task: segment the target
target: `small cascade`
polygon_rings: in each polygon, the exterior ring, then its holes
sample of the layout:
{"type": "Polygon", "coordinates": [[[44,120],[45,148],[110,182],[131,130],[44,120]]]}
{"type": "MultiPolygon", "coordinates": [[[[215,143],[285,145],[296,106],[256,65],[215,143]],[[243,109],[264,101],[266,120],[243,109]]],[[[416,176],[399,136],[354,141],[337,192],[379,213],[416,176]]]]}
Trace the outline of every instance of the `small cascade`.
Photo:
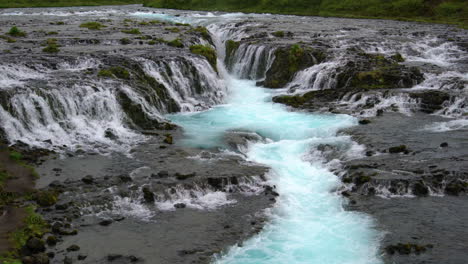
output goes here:
{"type": "Polygon", "coordinates": [[[317,90],[332,89],[336,87],[337,82],[335,78],[337,73],[338,67],[342,65],[339,60],[335,61],[331,61],[318,64],[308,68],[299,72],[295,75],[293,80],[288,84],[288,92],[293,93],[297,93],[306,91],[317,90]]]}
{"type": "Polygon", "coordinates": [[[205,109],[222,101],[225,95],[225,85],[207,61],[197,57],[162,59],[154,60],[139,58],[130,60],[137,64],[129,68],[131,78],[127,80],[115,78],[102,78],[93,74],[104,68],[108,68],[107,63],[91,57],[79,57],[75,59],[65,58],[57,63],[44,61],[33,65],[14,64],[0,64],[0,131],[11,144],[20,141],[33,146],[58,150],[65,149],[73,150],[80,149],[107,149],[126,152],[132,146],[145,138],[133,129],[136,128],[146,128],[165,121],[163,114],[176,111],[195,111],[205,109]],[[149,82],[139,72],[138,67],[148,76],[154,78],[155,83],[149,82]]]}
{"type": "MultiPolygon", "coordinates": [[[[182,60],[157,60],[139,59],[143,66],[143,68],[147,74],[154,78],[166,88],[170,96],[177,104],[182,112],[188,112],[206,109],[210,106],[218,104],[222,102],[226,91],[225,85],[207,61],[199,58],[185,58],[182,60]]],[[[167,113],[169,112],[166,108],[163,112],[167,113]]]]}
{"type": "Polygon", "coordinates": [[[274,58],[274,53],[275,49],[267,46],[262,45],[248,44],[241,44],[235,53],[231,62],[228,67],[231,73],[239,78],[246,79],[256,80],[265,78],[265,74],[273,62],[274,58]]]}

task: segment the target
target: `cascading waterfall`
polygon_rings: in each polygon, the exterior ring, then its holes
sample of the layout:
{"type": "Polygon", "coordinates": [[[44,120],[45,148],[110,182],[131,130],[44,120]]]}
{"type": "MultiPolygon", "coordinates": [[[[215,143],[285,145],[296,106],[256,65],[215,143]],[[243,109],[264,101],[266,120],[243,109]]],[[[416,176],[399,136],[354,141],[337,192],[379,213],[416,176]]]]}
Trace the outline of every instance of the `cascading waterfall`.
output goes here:
{"type": "Polygon", "coordinates": [[[205,60],[196,57],[155,60],[140,58],[134,59],[147,75],[153,78],[161,85],[160,90],[144,86],[134,86],[116,79],[105,79],[85,76],[85,72],[103,67],[104,62],[91,57],[79,57],[75,59],[62,61],[53,67],[46,62],[33,65],[11,64],[0,64],[0,130],[11,144],[20,141],[33,146],[58,150],[65,149],[90,149],[113,150],[126,153],[132,145],[142,141],[145,138],[133,129],[133,123],[129,118],[129,114],[122,104],[122,96],[138,107],[140,114],[149,120],[164,121],[163,114],[174,112],[173,101],[179,111],[192,111],[205,109],[222,102],[225,95],[225,85],[218,75],[205,60]]]}
{"type": "Polygon", "coordinates": [[[231,71],[235,77],[227,76],[229,95],[226,105],[218,106],[206,111],[195,113],[172,114],[167,117],[185,129],[186,137],[185,144],[200,148],[223,147],[223,135],[228,131],[236,130],[251,131],[267,138],[267,142],[252,142],[244,153],[248,160],[272,167],[271,182],[278,187],[280,196],[276,206],[271,212],[271,220],[260,234],[243,243],[242,247],[234,246],[226,254],[215,260],[216,263],[310,263],[381,263],[377,255],[378,247],[378,235],[373,229],[372,219],[364,215],[345,211],[342,207],[346,200],[331,191],[340,185],[339,179],[325,167],[323,163],[314,161],[314,157],[309,156],[309,150],[325,140],[339,144],[336,134],[338,130],[355,124],[356,119],[345,115],[319,115],[290,112],[283,106],[271,103],[272,91],[254,86],[256,81],[237,80],[238,76],[253,79],[261,78],[253,65],[268,65],[268,62],[261,62],[262,58],[268,57],[263,46],[250,46],[245,48],[241,46],[237,52],[234,66],[231,71]]]}

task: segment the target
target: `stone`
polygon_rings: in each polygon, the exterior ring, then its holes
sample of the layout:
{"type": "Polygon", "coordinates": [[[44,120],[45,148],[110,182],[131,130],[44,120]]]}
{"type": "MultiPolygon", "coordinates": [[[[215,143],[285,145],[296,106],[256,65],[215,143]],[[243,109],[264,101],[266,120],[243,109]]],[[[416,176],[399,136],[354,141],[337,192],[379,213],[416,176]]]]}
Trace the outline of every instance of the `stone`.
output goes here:
{"type": "Polygon", "coordinates": [[[104,226],[110,226],[108,225],[112,224],[113,221],[109,219],[106,219],[101,221],[100,220],[99,225],[104,226]]]}
{"type": "Polygon", "coordinates": [[[46,240],[46,242],[49,246],[53,246],[57,244],[57,239],[56,237],[51,235],[52,236],[48,236],[46,240]]]}
{"type": "Polygon", "coordinates": [[[80,247],[79,246],[74,244],[74,245],[69,246],[66,250],[69,252],[75,251],[79,251],[80,249],[80,247]]]}
{"type": "Polygon", "coordinates": [[[90,184],[94,183],[94,177],[90,175],[88,175],[82,178],[82,182],[86,184],[90,184]]]}
{"type": "Polygon", "coordinates": [[[32,237],[26,243],[26,247],[33,253],[45,252],[45,242],[42,240],[36,237],[32,237]]]}
{"type": "Polygon", "coordinates": [[[174,207],[179,209],[186,208],[186,204],[182,203],[178,203],[174,205],[174,207]]]}
{"type": "Polygon", "coordinates": [[[142,190],[143,192],[143,196],[146,203],[154,203],[155,200],[153,192],[148,188],[150,187],[145,186],[145,188],[144,186],[142,190]]]}

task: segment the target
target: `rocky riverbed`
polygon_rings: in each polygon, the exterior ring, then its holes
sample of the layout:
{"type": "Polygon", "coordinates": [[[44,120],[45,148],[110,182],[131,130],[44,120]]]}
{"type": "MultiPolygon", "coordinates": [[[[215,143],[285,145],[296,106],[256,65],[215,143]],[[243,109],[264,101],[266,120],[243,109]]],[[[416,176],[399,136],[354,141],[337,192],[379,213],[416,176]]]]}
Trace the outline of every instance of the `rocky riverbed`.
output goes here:
{"type": "Polygon", "coordinates": [[[204,110],[222,103],[229,97],[224,68],[215,66],[208,49],[193,48],[199,46],[218,48],[218,65],[225,63],[227,71],[238,78],[257,80],[257,85],[276,90],[272,101],[290,106],[290,111],[348,114],[359,118],[359,125],[340,131],[340,135],[350,137],[355,145],[344,147],[323,143],[311,148],[344,183],[334,191],[347,198],[345,209],[366,213],[375,218],[381,236],[380,255],[387,263],[465,263],[468,212],[465,208],[468,177],[467,97],[468,85],[467,31],[450,26],[389,21],[287,16],[183,12],[125,6],[51,9],[13,9],[0,11],[0,57],[0,139],[22,151],[31,147],[50,150],[52,154],[31,159],[40,177],[36,181],[36,189],[55,198],[39,204],[38,211],[51,226],[42,237],[48,247],[35,248],[22,251],[23,263],[47,263],[39,252],[47,252],[49,263],[209,263],[220,253],[258,233],[269,220],[268,213],[280,194],[270,182],[270,168],[246,161],[245,150],[251,142],[265,141],[266,135],[242,130],[229,131],[221,140],[224,148],[201,149],[183,145],[184,131],[167,120],[166,114],[204,110]],[[15,26],[26,35],[15,35],[8,31],[15,26]]]}

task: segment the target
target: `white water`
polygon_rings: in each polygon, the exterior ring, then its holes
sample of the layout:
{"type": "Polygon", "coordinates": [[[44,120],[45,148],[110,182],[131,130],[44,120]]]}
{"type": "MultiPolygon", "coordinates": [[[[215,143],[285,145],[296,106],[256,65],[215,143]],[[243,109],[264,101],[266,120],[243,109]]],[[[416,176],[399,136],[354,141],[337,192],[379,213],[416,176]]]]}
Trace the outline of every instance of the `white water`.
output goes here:
{"type": "Polygon", "coordinates": [[[230,95],[228,103],[203,112],[178,114],[168,116],[172,121],[184,127],[187,137],[185,144],[205,148],[222,146],[222,136],[227,130],[238,129],[253,131],[269,139],[268,143],[252,143],[246,153],[249,161],[265,164],[271,167],[274,175],[271,180],[278,188],[280,195],[276,206],[271,212],[271,221],[260,234],[245,242],[242,247],[233,247],[223,256],[215,261],[218,263],[319,263],[381,263],[377,256],[378,242],[378,235],[372,228],[372,220],[364,215],[344,210],[342,206],[346,201],[340,196],[331,192],[336,187],[340,185],[339,179],[324,166],[318,158],[315,162],[313,157],[307,156],[311,147],[322,139],[328,141],[336,136],[337,129],[355,125],[355,119],[345,115],[320,115],[291,112],[281,105],[271,103],[271,91],[256,87],[255,82],[236,79],[229,79],[228,84],[230,95]]]}

